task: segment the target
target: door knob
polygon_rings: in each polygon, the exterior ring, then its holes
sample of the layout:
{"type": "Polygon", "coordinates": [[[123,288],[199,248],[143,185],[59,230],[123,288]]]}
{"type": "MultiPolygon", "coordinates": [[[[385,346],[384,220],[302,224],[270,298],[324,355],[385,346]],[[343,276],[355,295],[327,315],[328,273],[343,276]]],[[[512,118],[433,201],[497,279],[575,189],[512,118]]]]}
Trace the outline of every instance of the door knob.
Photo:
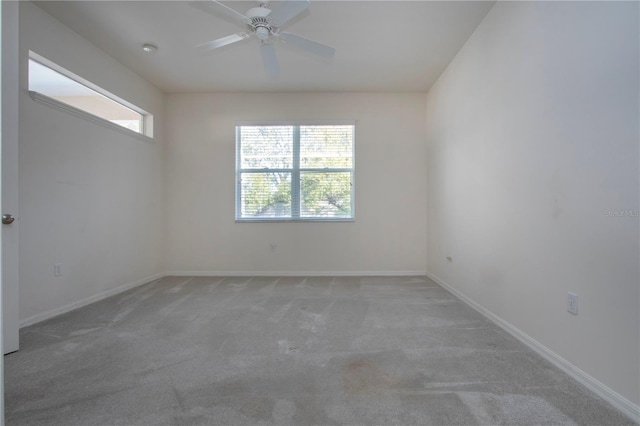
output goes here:
{"type": "Polygon", "coordinates": [[[2,217],[2,224],[9,225],[7,224],[11,224],[15,221],[15,217],[13,215],[9,214],[3,214],[2,217]]]}

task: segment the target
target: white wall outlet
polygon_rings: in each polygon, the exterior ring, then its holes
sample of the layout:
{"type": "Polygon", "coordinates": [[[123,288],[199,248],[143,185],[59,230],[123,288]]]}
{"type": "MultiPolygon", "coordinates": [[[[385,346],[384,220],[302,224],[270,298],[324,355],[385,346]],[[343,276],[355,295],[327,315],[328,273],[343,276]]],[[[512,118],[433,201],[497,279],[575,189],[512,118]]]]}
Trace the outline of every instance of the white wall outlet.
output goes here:
{"type": "Polygon", "coordinates": [[[577,315],[578,313],[578,295],[573,293],[569,292],[567,296],[567,311],[571,313],[572,314],[577,315]]]}
{"type": "Polygon", "coordinates": [[[54,275],[57,276],[62,276],[62,265],[61,263],[57,263],[55,264],[54,265],[54,275]]]}
{"type": "Polygon", "coordinates": [[[270,244],[270,248],[269,246],[270,252],[275,252],[277,249],[277,245],[275,244],[270,244]]]}

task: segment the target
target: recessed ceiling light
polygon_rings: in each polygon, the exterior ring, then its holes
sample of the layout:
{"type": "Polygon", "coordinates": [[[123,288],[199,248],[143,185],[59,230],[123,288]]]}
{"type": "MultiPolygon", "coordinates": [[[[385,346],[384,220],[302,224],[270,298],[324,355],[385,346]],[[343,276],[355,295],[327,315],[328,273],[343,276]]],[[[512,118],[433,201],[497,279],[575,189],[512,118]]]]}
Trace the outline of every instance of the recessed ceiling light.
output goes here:
{"type": "Polygon", "coordinates": [[[147,43],[142,46],[143,51],[147,53],[153,53],[157,51],[157,46],[150,44],[147,43]]]}

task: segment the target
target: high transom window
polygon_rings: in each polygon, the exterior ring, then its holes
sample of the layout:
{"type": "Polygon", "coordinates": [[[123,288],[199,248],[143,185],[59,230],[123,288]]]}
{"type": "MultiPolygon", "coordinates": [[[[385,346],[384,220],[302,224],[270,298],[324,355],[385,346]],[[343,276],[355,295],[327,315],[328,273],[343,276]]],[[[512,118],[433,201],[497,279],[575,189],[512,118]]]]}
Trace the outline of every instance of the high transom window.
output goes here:
{"type": "Polygon", "coordinates": [[[29,76],[29,90],[34,98],[82,117],[90,119],[98,118],[146,136],[152,137],[150,123],[153,117],[141,109],[121,99],[99,87],[77,76],[48,60],[30,51],[30,56],[28,64],[29,76]]]}
{"type": "Polygon", "coordinates": [[[354,216],[354,124],[334,124],[288,125],[240,125],[236,127],[236,220],[244,221],[277,220],[352,220],[354,216]]]}

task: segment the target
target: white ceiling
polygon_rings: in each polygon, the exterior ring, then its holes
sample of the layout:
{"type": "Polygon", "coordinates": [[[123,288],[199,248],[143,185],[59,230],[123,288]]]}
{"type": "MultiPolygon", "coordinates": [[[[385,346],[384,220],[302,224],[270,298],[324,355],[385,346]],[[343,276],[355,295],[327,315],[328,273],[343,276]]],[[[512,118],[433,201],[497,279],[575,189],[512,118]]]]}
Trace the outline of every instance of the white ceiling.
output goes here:
{"type": "MultiPolygon", "coordinates": [[[[193,49],[194,45],[243,31],[242,27],[223,14],[210,14],[183,1],[41,1],[36,4],[72,29],[165,92],[260,91],[427,91],[472,33],[493,4],[493,1],[373,1],[347,0],[335,1],[313,0],[310,8],[284,26],[283,30],[301,35],[336,48],[335,58],[330,59],[320,58],[279,42],[276,47],[280,66],[280,76],[268,77],[263,68],[259,51],[259,42],[254,38],[218,49],[206,55],[197,54],[193,49]],[[159,47],[155,54],[145,54],[141,48],[143,43],[153,43],[159,47]]],[[[257,4],[253,1],[226,1],[225,4],[243,13],[257,4]]],[[[272,1],[269,8],[278,8],[280,1],[272,1]]]]}

